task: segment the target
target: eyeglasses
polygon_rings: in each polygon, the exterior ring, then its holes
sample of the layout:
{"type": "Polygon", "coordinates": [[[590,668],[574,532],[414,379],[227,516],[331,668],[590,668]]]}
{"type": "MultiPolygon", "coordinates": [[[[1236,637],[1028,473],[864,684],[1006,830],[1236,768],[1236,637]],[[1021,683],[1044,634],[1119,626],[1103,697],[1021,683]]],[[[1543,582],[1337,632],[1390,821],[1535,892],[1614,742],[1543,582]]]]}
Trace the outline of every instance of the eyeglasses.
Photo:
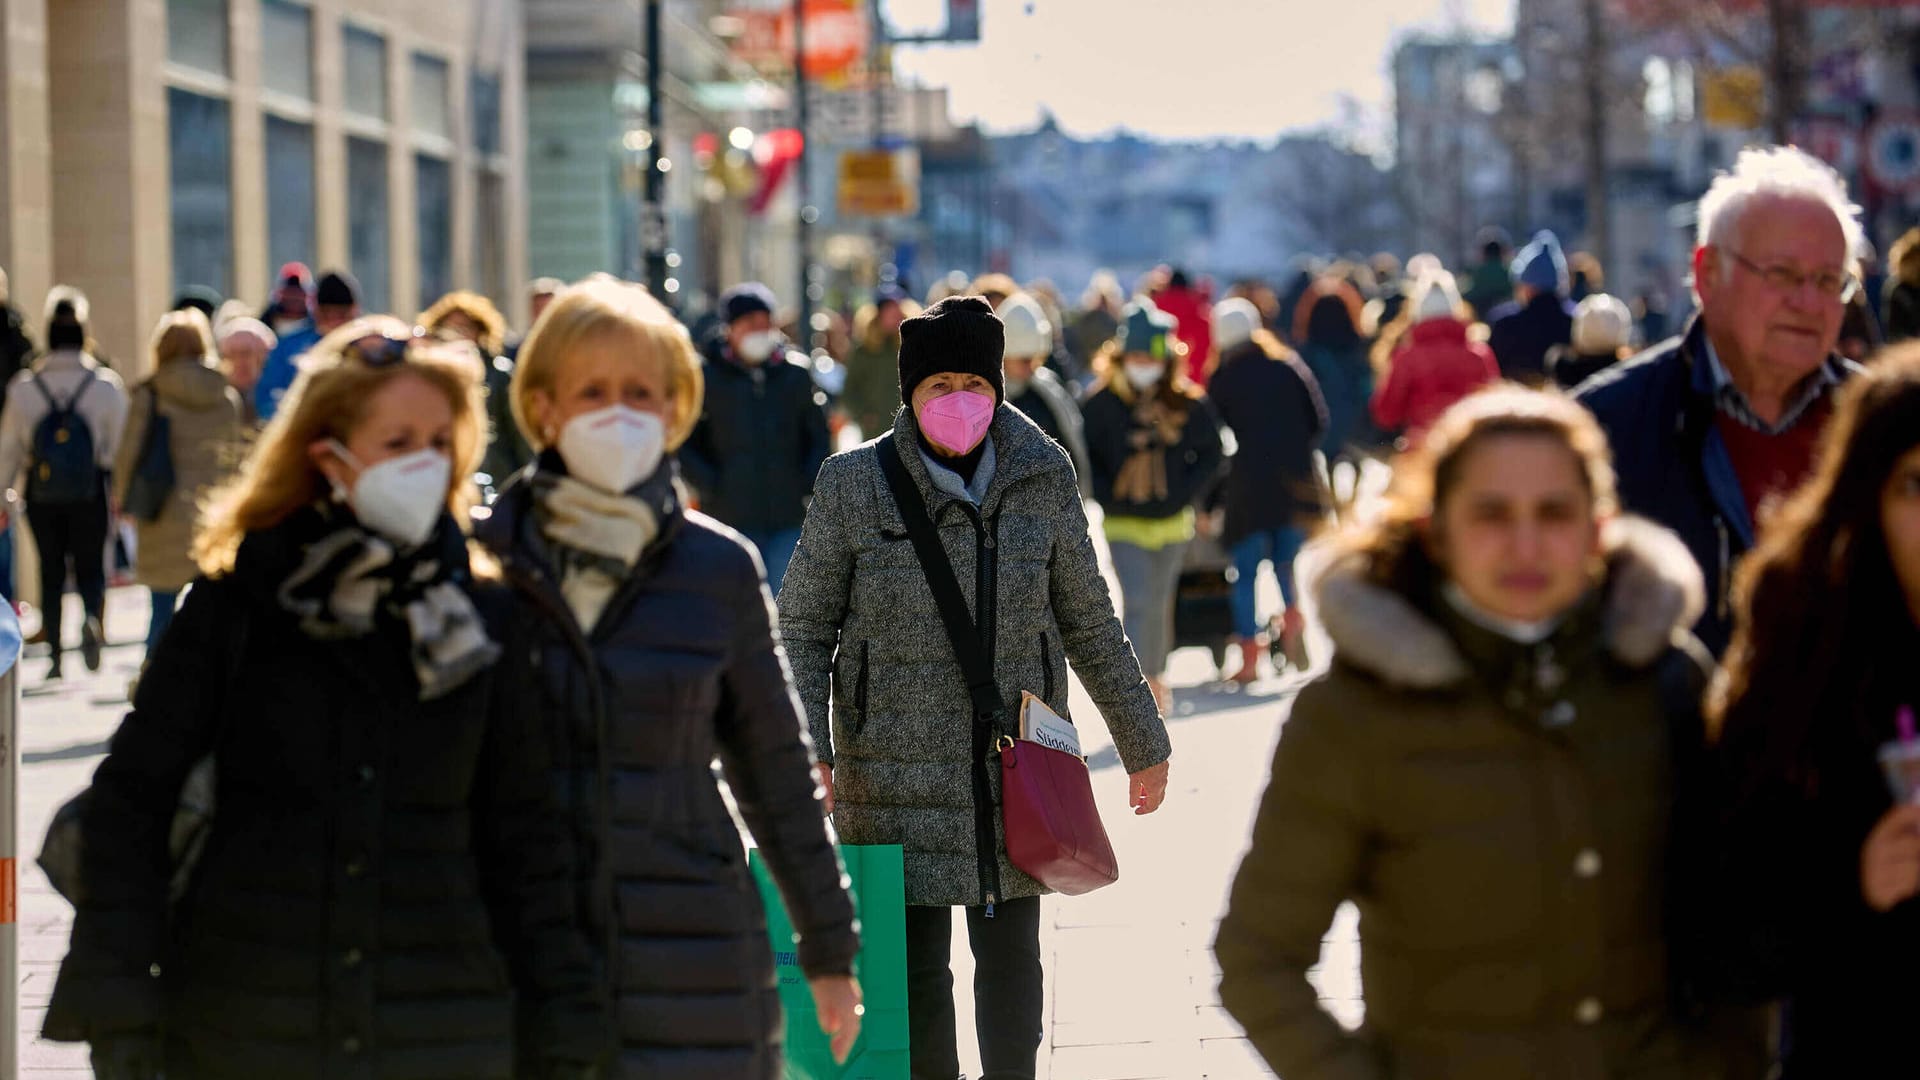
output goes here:
{"type": "Polygon", "coordinates": [[[382,333],[369,335],[347,343],[342,350],[344,357],[357,360],[372,368],[382,368],[399,364],[405,360],[410,350],[427,345],[433,341],[422,328],[414,327],[409,335],[403,337],[382,333]]]}
{"type": "Polygon", "coordinates": [[[1784,264],[1761,266],[1730,248],[1719,248],[1743,267],[1760,277],[1770,289],[1784,293],[1797,292],[1810,282],[1819,295],[1843,303],[1849,302],[1858,290],[1860,282],[1854,275],[1836,270],[1823,270],[1809,274],[1784,264]]]}

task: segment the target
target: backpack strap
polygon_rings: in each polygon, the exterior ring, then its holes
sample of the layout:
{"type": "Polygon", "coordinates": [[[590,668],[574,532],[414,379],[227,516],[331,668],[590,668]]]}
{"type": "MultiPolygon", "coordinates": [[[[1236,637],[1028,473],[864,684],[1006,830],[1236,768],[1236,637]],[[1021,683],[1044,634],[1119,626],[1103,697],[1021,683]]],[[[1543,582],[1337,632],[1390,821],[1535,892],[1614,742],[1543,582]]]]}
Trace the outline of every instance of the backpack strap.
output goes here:
{"type": "Polygon", "coordinates": [[[1004,709],[1003,699],[947,553],[940,542],[920,491],[908,472],[892,438],[886,438],[876,448],[882,470],[926,578],[969,691],[977,720],[996,721],[1004,709]]]}
{"type": "Polygon", "coordinates": [[[62,417],[73,412],[86,391],[97,379],[96,371],[90,368],[83,368],[83,378],[76,390],[64,406],[58,403],[38,371],[32,375],[31,380],[46,401],[52,415],[62,417]]]}

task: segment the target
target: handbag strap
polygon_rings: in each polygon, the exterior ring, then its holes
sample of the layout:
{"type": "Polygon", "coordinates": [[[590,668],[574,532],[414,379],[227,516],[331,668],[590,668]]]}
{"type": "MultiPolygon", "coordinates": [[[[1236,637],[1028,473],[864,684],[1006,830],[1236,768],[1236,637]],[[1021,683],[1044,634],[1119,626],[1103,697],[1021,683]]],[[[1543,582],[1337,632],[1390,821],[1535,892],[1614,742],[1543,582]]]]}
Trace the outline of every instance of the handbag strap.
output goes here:
{"type": "Polygon", "coordinates": [[[921,493],[909,474],[892,437],[879,442],[877,451],[883,474],[907,530],[969,690],[977,720],[996,721],[1004,711],[1002,696],[947,553],[939,540],[921,493]]]}

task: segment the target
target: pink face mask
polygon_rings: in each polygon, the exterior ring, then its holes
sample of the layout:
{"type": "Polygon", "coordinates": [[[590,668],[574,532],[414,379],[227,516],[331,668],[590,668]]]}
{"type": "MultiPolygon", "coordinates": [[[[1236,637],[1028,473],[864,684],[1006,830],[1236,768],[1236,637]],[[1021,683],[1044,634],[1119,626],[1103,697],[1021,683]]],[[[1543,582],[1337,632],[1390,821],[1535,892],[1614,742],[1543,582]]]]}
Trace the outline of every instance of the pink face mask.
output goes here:
{"type": "Polygon", "coordinates": [[[970,391],[955,391],[930,400],[920,408],[919,425],[929,439],[941,447],[958,454],[968,453],[981,441],[991,424],[996,406],[994,397],[970,391]]]}

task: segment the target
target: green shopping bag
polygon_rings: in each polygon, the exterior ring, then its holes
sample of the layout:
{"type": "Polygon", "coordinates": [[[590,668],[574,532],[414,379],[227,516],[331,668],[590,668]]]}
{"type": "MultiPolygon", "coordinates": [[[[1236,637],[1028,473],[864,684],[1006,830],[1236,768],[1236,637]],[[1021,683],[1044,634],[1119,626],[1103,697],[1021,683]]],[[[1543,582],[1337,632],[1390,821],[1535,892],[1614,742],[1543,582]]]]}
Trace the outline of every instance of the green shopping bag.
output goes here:
{"type": "Polygon", "coordinates": [[[865,1009],[860,1036],[844,1066],[833,1062],[829,1038],[820,1029],[810,987],[798,961],[793,926],[759,849],[751,850],[749,863],[765,905],[781,1001],[786,1015],[784,1080],[908,1080],[910,1053],[907,999],[903,849],[898,845],[860,846],[841,845],[839,853],[851,882],[851,892],[861,924],[861,948],[854,968],[862,988],[865,1009]]]}

